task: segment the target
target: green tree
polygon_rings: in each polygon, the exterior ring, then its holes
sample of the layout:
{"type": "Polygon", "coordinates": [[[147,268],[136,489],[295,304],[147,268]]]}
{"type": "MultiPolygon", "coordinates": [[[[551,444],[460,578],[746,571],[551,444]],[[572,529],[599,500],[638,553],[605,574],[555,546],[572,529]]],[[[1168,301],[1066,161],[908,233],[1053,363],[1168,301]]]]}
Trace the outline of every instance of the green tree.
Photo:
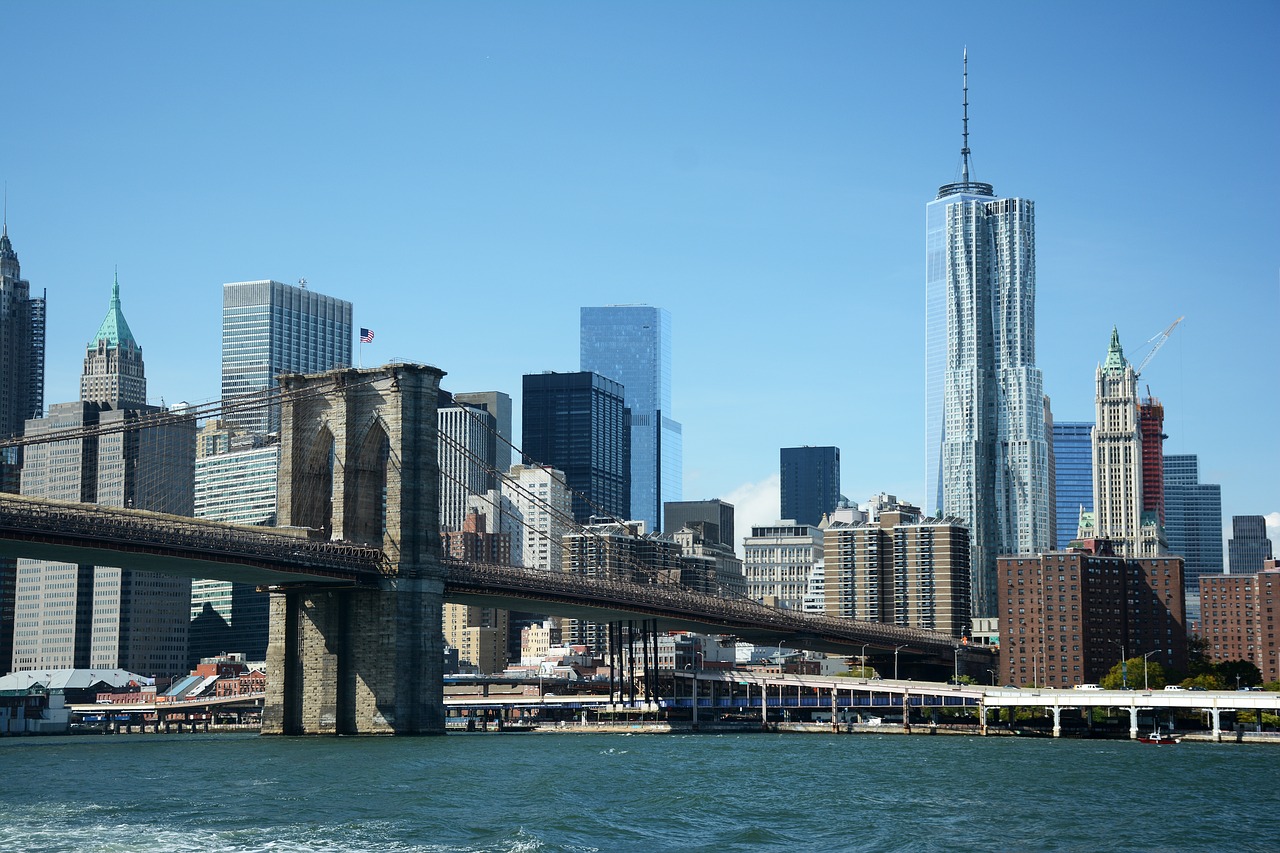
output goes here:
{"type": "Polygon", "coordinates": [[[1270,692],[1280,692],[1280,681],[1274,681],[1272,682],[1268,682],[1262,685],[1263,690],[1270,692]]]}
{"type": "Polygon", "coordinates": [[[1214,667],[1216,673],[1222,680],[1228,689],[1233,689],[1237,686],[1242,687],[1249,687],[1261,685],[1262,679],[1261,673],[1257,666],[1251,662],[1245,661],[1222,661],[1214,667]]]}
{"type": "Polygon", "coordinates": [[[1217,675],[1211,672],[1195,675],[1182,681],[1180,685],[1187,688],[1194,687],[1200,687],[1206,690],[1220,690],[1225,689],[1225,685],[1221,678],[1217,675]]]}
{"type": "Polygon", "coordinates": [[[1209,643],[1205,638],[1198,636],[1192,636],[1188,641],[1188,672],[1190,676],[1209,674],[1214,673],[1214,665],[1208,654],[1209,643]]]}
{"type": "MultiPolygon", "coordinates": [[[[1139,656],[1127,659],[1127,684],[1129,688],[1141,690],[1146,685],[1154,690],[1163,688],[1166,683],[1165,671],[1159,662],[1139,656]]],[[[1100,688],[1112,690],[1123,688],[1124,680],[1121,664],[1117,663],[1099,683],[1100,688]]]]}

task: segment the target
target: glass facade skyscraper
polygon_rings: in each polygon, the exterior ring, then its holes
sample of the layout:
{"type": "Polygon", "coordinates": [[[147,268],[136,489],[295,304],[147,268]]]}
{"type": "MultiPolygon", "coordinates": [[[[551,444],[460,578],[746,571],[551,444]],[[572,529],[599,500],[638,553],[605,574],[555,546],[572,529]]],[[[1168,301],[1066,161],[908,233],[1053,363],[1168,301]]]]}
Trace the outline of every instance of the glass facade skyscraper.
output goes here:
{"type": "Polygon", "coordinates": [[[1048,449],[1042,372],[1035,366],[1035,204],[1023,198],[997,198],[991,185],[970,180],[967,117],[967,66],[962,180],[942,186],[926,210],[926,508],[963,519],[970,532],[974,617],[996,616],[996,556],[1039,553],[1050,547],[1048,449]]]}
{"type": "Polygon", "coordinates": [[[1086,512],[1093,512],[1092,457],[1091,434],[1094,426],[1092,422],[1060,422],[1053,425],[1053,446],[1055,458],[1056,526],[1055,550],[1063,550],[1077,535],[1079,516],[1082,509],[1086,512]]]}
{"type": "Polygon", "coordinates": [[[0,438],[22,435],[25,420],[42,417],[45,356],[45,296],[32,297],[29,282],[21,278],[20,264],[7,233],[7,223],[0,237],[0,438]]]}
{"type": "Polygon", "coordinates": [[[611,379],[590,372],[566,373],[550,372],[523,376],[522,439],[525,465],[549,466],[564,472],[566,484],[571,491],[573,519],[580,524],[588,524],[592,516],[601,514],[624,520],[630,519],[630,413],[625,405],[624,388],[611,379]]]}
{"type": "Polygon", "coordinates": [[[804,446],[780,449],[780,506],[782,519],[794,521],[800,524],[817,526],[825,515],[835,509],[840,498],[840,448],[804,446]]]}
{"type": "Polygon", "coordinates": [[[663,504],[682,500],[682,425],[671,417],[671,317],[665,309],[639,305],[583,307],[580,314],[580,369],[602,375],[622,384],[625,390],[626,405],[631,411],[631,518],[645,521],[650,532],[660,530],[663,504]]]}
{"type": "MultiPolygon", "coordinates": [[[[351,366],[352,349],[352,303],[298,286],[268,280],[224,284],[222,343],[222,400],[254,396],[275,387],[277,376],[283,373],[312,373],[351,366]]],[[[249,433],[279,432],[279,405],[223,414],[225,422],[249,433]]]]}
{"type": "Polygon", "coordinates": [[[1267,536],[1266,527],[1266,520],[1264,516],[1252,515],[1248,516],[1232,516],[1232,536],[1228,543],[1229,568],[1230,574],[1255,574],[1263,570],[1265,561],[1272,559],[1272,543],[1267,536]]]}
{"type": "Polygon", "coordinates": [[[1164,456],[1165,530],[1169,552],[1185,559],[1184,578],[1189,618],[1199,618],[1199,577],[1203,574],[1220,574],[1224,571],[1221,485],[1199,483],[1198,458],[1194,453],[1164,456]]]}

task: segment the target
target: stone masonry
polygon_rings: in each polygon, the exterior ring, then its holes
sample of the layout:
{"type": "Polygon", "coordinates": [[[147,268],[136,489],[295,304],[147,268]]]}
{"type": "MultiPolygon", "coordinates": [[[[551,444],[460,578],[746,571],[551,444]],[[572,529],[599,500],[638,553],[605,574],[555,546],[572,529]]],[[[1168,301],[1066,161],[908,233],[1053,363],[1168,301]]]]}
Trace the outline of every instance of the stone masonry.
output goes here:
{"type": "Polygon", "coordinates": [[[278,509],[279,524],[322,530],[328,539],[381,548],[386,556],[385,575],[378,585],[349,589],[289,589],[273,593],[267,662],[269,675],[262,730],[264,734],[422,734],[444,732],[442,624],[443,583],[438,528],[437,394],[443,371],[425,365],[395,364],[373,369],[345,369],[304,376],[282,376],[283,391],[278,509]]]}

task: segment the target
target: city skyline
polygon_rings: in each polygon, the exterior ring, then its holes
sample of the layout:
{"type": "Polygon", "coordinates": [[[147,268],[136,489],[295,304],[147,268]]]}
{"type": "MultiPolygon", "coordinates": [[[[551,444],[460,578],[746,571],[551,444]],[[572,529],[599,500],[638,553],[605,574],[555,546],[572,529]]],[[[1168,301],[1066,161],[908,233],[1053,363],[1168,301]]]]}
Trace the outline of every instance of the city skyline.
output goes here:
{"type": "Polygon", "coordinates": [[[1057,420],[1091,419],[1096,341],[1115,324],[1139,361],[1142,341],[1182,314],[1188,316],[1141,378],[1166,407],[1166,452],[1198,454],[1204,481],[1222,484],[1224,515],[1280,515],[1274,490],[1278,451],[1259,429],[1228,444],[1218,439],[1224,407],[1259,425],[1276,422],[1266,329],[1277,320],[1276,213],[1266,203],[1277,182],[1274,54],[1262,39],[1278,16],[1269,6],[1238,8],[1231,19],[1178,5],[1154,24],[1138,9],[1066,23],[1044,10],[987,9],[965,17],[942,7],[916,30],[903,14],[817,5],[739,11],[679,10],[687,36],[669,32],[674,5],[573,15],[506,8],[494,19],[465,10],[378,10],[358,18],[335,12],[305,21],[296,43],[316,47],[367,29],[400,46],[387,23],[401,15],[430,26],[432,51],[352,49],[368,67],[344,83],[316,52],[270,54],[298,22],[287,10],[264,10],[232,43],[262,59],[254,68],[230,67],[217,34],[236,20],[173,10],[56,19],[39,9],[10,10],[29,37],[15,47],[15,60],[58,66],[50,75],[16,88],[11,108],[42,133],[0,141],[9,187],[8,231],[27,279],[50,298],[46,400],[74,399],[84,341],[118,262],[133,324],[148,340],[151,402],[217,398],[219,289],[225,281],[310,278],[316,290],[356,303],[355,325],[377,330],[377,342],[360,348],[366,365],[403,357],[441,366],[449,388],[495,388],[518,396],[523,373],[574,369],[579,307],[635,301],[668,308],[675,325],[673,403],[684,425],[685,497],[735,502],[741,529],[767,523],[777,448],[805,444],[841,446],[846,460],[842,491],[857,501],[884,490],[923,505],[921,204],[956,165],[961,48],[969,44],[974,177],[1037,199],[1038,360],[1057,420]],[[1042,65],[1013,80],[999,72],[1002,44],[1038,37],[1042,65]],[[537,330],[517,348],[485,345],[464,306],[483,292],[495,341],[516,329],[537,330]],[[881,385],[877,407],[835,389],[891,363],[903,381],[881,385]],[[1180,197],[1193,184],[1229,200],[1230,217],[1185,217],[1180,197]],[[173,39],[196,21],[209,28],[208,44],[173,39]],[[150,75],[150,61],[170,62],[181,87],[150,75]],[[336,102],[345,104],[331,135],[315,123],[336,102]],[[761,384],[783,391],[766,403],[761,384]],[[116,90],[147,95],[119,102],[116,90]]]}

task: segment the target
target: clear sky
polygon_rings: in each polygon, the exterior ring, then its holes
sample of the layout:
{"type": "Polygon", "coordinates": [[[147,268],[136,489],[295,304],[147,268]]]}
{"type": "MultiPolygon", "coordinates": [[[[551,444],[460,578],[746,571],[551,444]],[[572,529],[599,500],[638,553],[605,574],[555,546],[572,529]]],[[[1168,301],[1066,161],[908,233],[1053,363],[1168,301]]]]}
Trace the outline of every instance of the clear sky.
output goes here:
{"type": "Polygon", "coordinates": [[[1038,357],[1057,420],[1092,420],[1095,371],[1114,323],[1135,362],[1146,339],[1187,317],[1141,378],[1166,405],[1167,453],[1199,453],[1203,481],[1222,484],[1224,514],[1280,514],[1276,339],[1280,318],[1280,6],[1274,3],[859,3],[843,2],[6,4],[0,175],[8,184],[8,229],[26,278],[49,293],[47,403],[76,399],[84,345],[105,313],[117,264],[125,313],[145,353],[152,402],[203,401],[219,396],[221,283],[249,279],[307,280],[313,289],[354,301],[357,324],[377,331],[363,363],[409,358],[441,366],[450,390],[506,390],[518,404],[522,373],[577,370],[579,306],[639,302],[667,307],[674,317],[674,416],[684,423],[685,498],[723,497],[739,503],[739,530],[776,518],[778,447],[828,443],[842,448],[843,492],[858,501],[880,490],[923,501],[924,204],[959,172],[961,52],[968,45],[974,178],[1037,203],[1038,357]]]}

